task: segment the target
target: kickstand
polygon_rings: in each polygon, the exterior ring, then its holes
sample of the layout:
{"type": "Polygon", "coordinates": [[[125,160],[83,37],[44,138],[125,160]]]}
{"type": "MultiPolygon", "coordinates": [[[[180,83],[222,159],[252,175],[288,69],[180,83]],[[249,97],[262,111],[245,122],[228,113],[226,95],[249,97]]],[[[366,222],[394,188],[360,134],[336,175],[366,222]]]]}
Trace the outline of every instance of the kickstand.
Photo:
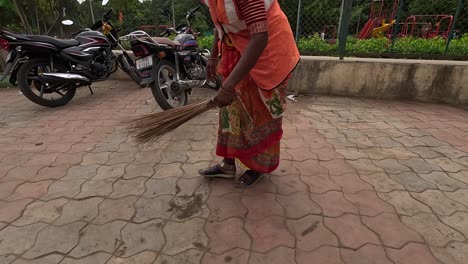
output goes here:
{"type": "Polygon", "coordinates": [[[91,87],[91,85],[88,86],[88,87],[92,95],[94,95],[94,93],[91,87]]]}

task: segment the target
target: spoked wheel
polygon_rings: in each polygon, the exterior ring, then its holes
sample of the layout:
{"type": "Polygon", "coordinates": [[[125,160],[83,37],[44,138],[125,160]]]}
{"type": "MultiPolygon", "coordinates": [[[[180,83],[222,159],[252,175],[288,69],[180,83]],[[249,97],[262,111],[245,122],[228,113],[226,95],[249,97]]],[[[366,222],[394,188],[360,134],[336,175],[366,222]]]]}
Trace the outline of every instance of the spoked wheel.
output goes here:
{"type": "Polygon", "coordinates": [[[176,81],[176,73],[175,66],[171,63],[167,61],[160,61],[156,67],[156,80],[152,83],[151,88],[153,94],[158,104],[163,110],[167,110],[187,105],[188,101],[188,92],[181,89],[176,81]]]}
{"type": "Polygon", "coordinates": [[[76,85],[65,82],[52,82],[46,81],[43,77],[43,73],[48,73],[59,72],[64,73],[67,71],[67,67],[60,63],[54,62],[53,70],[50,61],[47,59],[34,59],[25,63],[20,69],[18,73],[18,84],[22,92],[28,99],[37,104],[48,107],[58,107],[66,104],[74,97],[76,90],[76,85]]]}

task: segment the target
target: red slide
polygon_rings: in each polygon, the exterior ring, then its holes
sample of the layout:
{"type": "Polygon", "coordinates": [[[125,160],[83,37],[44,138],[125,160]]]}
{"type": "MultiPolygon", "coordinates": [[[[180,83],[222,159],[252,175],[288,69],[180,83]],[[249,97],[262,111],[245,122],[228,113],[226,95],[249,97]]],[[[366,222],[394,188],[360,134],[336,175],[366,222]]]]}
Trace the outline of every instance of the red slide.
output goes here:
{"type": "Polygon", "coordinates": [[[376,18],[374,19],[370,19],[365,25],[363,29],[359,35],[359,39],[367,39],[371,37],[373,29],[375,28],[375,23],[377,20],[376,18]]]}

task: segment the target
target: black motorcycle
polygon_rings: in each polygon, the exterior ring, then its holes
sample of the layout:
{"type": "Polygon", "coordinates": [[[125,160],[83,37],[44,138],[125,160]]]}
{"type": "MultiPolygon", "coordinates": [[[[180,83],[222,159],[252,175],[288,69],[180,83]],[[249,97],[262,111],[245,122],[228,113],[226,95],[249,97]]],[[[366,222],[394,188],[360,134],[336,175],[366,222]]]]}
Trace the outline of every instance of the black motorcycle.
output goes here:
{"type": "Polygon", "coordinates": [[[200,8],[200,5],[188,12],[186,17],[187,24],[181,25],[176,28],[169,28],[162,32],[158,38],[153,38],[143,31],[137,31],[128,35],[133,53],[137,58],[135,62],[136,67],[143,84],[149,84],[153,94],[157,102],[162,109],[166,110],[186,105],[188,101],[192,88],[204,86],[218,90],[221,84],[219,79],[213,80],[207,80],[206,75],[206,67],[210,51],[199,49],[196,37],[198,34],[194,33],[191,27],[191,22],[200,8]],[[173,41],[166,37],[173,34],[177,35],[173,41]]]}
{"type": "MultiPolygon", "coordinates": [[[[58,107],[66,104],[74,97],[77,87],[86,86],[93,92],[90,85],[94,82],[107,80],[112,73],[116,71],[118,65],[131,76],[134,81],[140,84],[141,80],[136,73],[133,62],[125,51],[118,57],[111,51],[116,47],[121,47],[117,39],[118,30],[114,28],[110,20],[112,9],[104,15],[102,20],[98,21],[89,29],[82,30],[74,35],[74,39],[66,40],[61,40],[46,36],[32,35],[19,35],[6,31],[0,30],[0,48],[8,51],[6,68],[0,80],[5,79],[7,74],[11,71],[10,82],[14,85],[18,84],[22,92],[29,100],[40,105],[50,107],[58,107]]],[[[63,21],[70,23],[72,21],[63,21]]]]}

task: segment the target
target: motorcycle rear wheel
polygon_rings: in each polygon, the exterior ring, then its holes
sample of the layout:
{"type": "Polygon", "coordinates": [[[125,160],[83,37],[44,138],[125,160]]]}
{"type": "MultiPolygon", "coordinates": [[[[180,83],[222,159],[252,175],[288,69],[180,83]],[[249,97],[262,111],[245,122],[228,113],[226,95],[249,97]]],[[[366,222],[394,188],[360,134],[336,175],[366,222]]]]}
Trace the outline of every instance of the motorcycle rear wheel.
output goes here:
{"type": "Polygon", "coordinates": [[[170,85],[176,81],[176,70],[174,64],[168,61],[160,61],[155,68],[155,74],[156,72],[155,81],[151,85],[151,89],[157,103],[163,110],[167,110],[184,106],[188,104],[188,99],[189,95],[187,91],[181,91],[176,95],[170,85]]]}
{"type": "Polygon", "coordinates": [[[54,62],[54,69],[51,69],[51,64],[49,59],[43,58],[39,58],[30,60],[22,65],[18,73],[18,84],[22,93],[31,101],[39,105],[52,108],[62,106],[72,100],[76,92],[76,85],[67,83],[62,83],[50,84],[42,80],[39,75],[42,73],[54,72],[67,73],[67,67],[59,62],[54,62]],[[56,94],[60,96],[56,99],[52,96],[56,94]],[[44,97],[46,94],[50,99],[44,97]],[[38,95],[35,91],[39,93],[38,95]]]}

